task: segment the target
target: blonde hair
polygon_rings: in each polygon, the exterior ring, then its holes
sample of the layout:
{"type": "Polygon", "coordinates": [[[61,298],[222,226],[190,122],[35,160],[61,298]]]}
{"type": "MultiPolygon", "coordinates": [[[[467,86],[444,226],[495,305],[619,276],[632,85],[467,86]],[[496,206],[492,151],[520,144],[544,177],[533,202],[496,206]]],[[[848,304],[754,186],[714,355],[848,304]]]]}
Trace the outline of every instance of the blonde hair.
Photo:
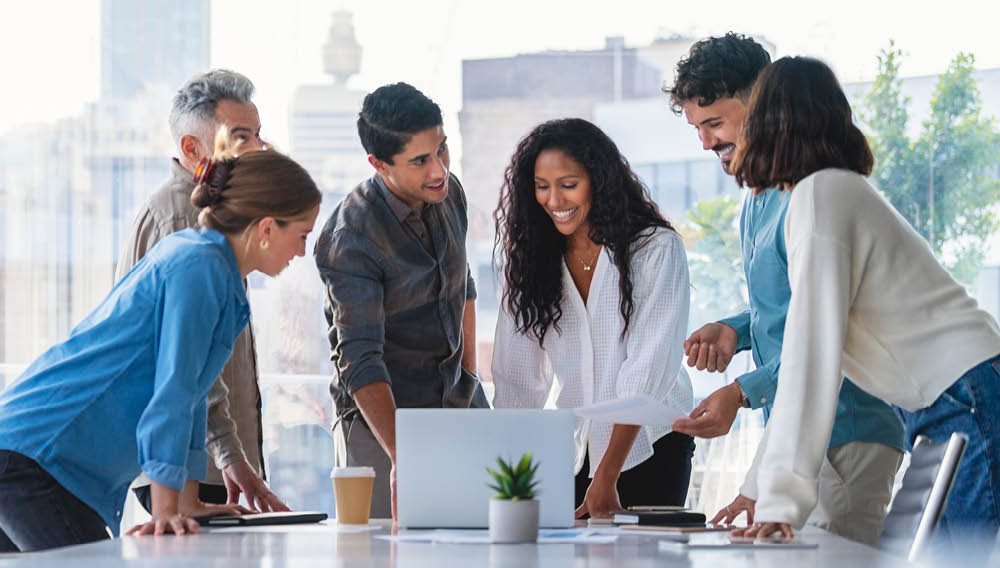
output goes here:
{"type": "Polygon", "coordinates": [[[281,225],[306,218],[321,201],[321,193],[305,169],[290,158],[272,149],[256,150],[239,154],[240,141],[231,141],[226,127],[222,125],[217,132],[213,157],[198,166],[197,183],[190,198],[193,205],[200,209],[199,224],[226,234],[239,234],[264,217],[273,217],[281,225]]]}

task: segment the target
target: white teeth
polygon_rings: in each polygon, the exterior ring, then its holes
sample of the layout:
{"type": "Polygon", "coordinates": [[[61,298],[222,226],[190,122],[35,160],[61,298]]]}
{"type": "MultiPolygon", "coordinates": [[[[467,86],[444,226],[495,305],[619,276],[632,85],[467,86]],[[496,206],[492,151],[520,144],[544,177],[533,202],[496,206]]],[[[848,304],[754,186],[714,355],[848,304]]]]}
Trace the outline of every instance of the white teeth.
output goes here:
{"type": "Polygon", "coordinates": [[[555,217],[559,220],[564,220],[568,218],[576,212],[578,208],[572,208],[574,209],[560,211],[554,210],[551,211],[554,217],[555,217]]]}

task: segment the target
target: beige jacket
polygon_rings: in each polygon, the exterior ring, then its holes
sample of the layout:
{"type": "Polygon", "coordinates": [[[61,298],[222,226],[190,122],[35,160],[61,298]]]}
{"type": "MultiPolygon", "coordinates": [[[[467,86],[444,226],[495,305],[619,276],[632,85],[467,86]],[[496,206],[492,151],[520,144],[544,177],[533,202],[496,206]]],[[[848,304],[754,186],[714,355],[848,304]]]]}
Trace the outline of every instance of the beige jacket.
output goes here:
{"type": "MultiPolygon", "coordinates": [[[[248,326],[235,342],[232,355],[208,397],[208,412],[206,449],[210,457],[205,483],[223,485],[220,469],[243,458],[263,477],[261,408],[257,366],[252,326],[248,326]]],[[[197,211],[189,201],[194,186],[192,176],[175,158],[171,163],[169,179],[153,193],[138,212],[116,269],[115,282],[121,280],[142,257],[162,238],[174,232],[197,225],[197,211]]],[[[149,485],[149,480],[142,475],[134,485],[149,485]]]]}

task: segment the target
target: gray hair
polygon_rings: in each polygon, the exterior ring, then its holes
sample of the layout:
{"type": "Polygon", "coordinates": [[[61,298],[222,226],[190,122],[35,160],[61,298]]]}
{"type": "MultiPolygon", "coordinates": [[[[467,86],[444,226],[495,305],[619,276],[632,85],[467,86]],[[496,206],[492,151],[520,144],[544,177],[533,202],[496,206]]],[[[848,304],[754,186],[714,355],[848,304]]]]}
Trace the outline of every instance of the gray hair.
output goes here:
{"type": "Polygon", "coordinates": [[[218,102],[227,99],[242,104],[250,103],[255,90],[253,83],[241,73],[223,69],[216,69],[193,76],[179,89],[174,98],[169,118],[170,130],[175,143],[179,144],[182,136],[191,135],[198,137],[211,150],[216,128],[215,113],[218,102]]]}

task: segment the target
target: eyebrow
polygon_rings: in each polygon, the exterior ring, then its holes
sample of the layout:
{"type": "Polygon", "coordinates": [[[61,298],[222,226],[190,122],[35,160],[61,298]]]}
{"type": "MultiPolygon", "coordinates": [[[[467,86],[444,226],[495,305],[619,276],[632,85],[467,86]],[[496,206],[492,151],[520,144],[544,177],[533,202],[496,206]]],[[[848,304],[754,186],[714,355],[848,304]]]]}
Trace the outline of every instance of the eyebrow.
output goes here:
{"type": "MultiPolygon", "coordinates": [[[[569,174],[556,178],[556,182],[572,178],[579,179],[583,177],[582,175],[573,174],[569,174]]],[[[541,177],[535,176],[535,181],[547,182],[547,180],[541,177]]]]}
{"type": "MultiPolygon", "coordinates": [[[[414,157],[408,160],[408,163],[413,163],[427,158],[431,155],[429,153],[425,153],[414,157]]],[[[445,137],[439,145],[438,147],[439,151],[447,142],[447,137],[445,137]]]]}
{"type": "Polygon", "coordinates": [[[254,134],[254,132],[251,128],[244,126],[236,126],[230,129],[230,133],[235,133],[241,131],[245,131],[249,133],[254,134]]]}
{"type": "Polygon", "coordinates": [[[720,115],[716,115],[718,116],[713,116],[706,118],[698,123],[699,126],[714,121],[719,120],[723,117],[720,115]]]}

